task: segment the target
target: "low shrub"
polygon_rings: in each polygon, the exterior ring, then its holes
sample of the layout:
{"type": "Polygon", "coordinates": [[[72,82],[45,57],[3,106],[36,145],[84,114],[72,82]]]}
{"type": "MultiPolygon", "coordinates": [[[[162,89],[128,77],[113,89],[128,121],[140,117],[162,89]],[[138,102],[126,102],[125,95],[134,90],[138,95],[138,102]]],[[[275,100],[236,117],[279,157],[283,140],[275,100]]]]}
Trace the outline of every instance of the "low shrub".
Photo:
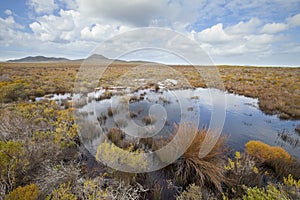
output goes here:
{"type": "Polygon", "coordinates": [[[29,164],[28,160],[26,158],[26,152],[24,148],[22,143],[17,141],[11,141],[11,140],[7,142],[1,141],[0,142],[0,177],[1,181],[0,184],[1,188],[4,188],[4,191],[7,192],[12,190],[22,176],[21,177],[22,174],[28,166],[29,164]]]}
{"type": "Polygon", "coordinates": [[[9,194],[5,196],[5,200],[37,200],[38,198],[39,191],[38,186],[34,184],[30,184],[23,187],[20,186],[15,189],[9,193],[9,194]]]}
{"type": "Polygon", "coordinates": [[[243,196],[243,200],[288,200],[290,199],[284,191],[278,189],[276,186],[272,185],[268,185],[267,188],[260,188],[256,187],[250,188],[247,189],[247,194],[243,196]]]}
{"type": "Polygon", "coordinates": [[[182,193],[179,197],[176,198],[176,200],[202,200],[202,196],[201,189],[200,187],[194,184],[190,184],[192,185],[189,185],[187,189],[184,191],[182,193]]]}
{"type": "Polygon", "coordinates": [[[273,175],[277,178],[282,178],[289,175],[289,174],[293,174],[296,178],[300,177],[299,167],[300,165],[295,158],[291,156],[288,152],[286,152],[283,148],[275,146],[271,146],[260,141],[250,141],[245,145],[246,149],[246,152],[251,156],[255,158],[258,162],[264,164],[262,165],[268,169],[271,169],[274,173],[273,175]]]}

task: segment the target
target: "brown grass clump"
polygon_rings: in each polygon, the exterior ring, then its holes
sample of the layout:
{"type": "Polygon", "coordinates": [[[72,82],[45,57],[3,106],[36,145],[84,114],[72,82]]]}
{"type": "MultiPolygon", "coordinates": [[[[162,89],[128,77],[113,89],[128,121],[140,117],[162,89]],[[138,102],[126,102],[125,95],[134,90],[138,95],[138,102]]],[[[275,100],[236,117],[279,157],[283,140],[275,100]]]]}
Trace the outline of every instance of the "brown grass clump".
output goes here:
{"type": "MultiPolygon", "coordinates": [[[[175,163],[170,166],[171,167],[177,182],[184,187],[188,186],[189,184],[194,183],[213,192],[217,193],[222,191],[221,184],[224,180],[224,165],[225,137],[223,136],[217,139],[216,134],[208,131],[204,129],[198,130],[194,128],[188,129],[180,129],[188,132],[197,130],[193,133],[185,133],[186,137],[181,137],[181,141],[183,145],[186,144],[185,138],[194,134],[195,136],[192,142],[185,152],[175,163]],[[213,144],[216,139],[216,143],[208,154],[203,157],[199,157],[200,150],[203,145],[209,144],[213,144]],[[204,139],[208,137],[210,141],[204,143],[204,139]]],[[[175,126],[175,133],[179,130],[178,126],[175,126]]],[[[211,147],[207,147],[208,149],[211,147]]]]}

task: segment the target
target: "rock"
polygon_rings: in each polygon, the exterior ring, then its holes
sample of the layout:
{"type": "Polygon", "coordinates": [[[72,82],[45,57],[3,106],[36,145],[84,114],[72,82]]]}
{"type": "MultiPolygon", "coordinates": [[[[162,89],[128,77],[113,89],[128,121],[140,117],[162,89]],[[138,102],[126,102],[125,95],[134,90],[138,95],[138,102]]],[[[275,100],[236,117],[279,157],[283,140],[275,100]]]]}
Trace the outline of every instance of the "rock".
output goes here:
{"type": "Polygon", "coordinates": [[[300,124],[298,124],[295,129],[296,132],[300,133],[300,124]]]}

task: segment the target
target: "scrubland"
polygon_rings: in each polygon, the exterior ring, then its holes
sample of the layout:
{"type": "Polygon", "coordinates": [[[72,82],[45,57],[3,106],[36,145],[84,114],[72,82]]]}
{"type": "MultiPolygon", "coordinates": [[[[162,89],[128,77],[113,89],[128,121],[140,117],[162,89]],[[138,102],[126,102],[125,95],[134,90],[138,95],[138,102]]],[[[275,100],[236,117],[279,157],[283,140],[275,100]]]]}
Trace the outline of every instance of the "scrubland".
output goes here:
{"type": "MultiPolygon", "coordinates": [[[[64,102],[58,105],[55,101],[45,100],[34,102],[35,98],[49,94],[73,92],[73,85],[81,63],[0,63],[0,106],[0,199],[117,199],[300,199],[300,166],[299,161],[287,153],[283,148],[270,146],[259,141],[248,141],[243,152],[233,152],[226,144],[226,136],[220,137],[210,153],[199,159],[199,150],[207,133],[205,129],[198,130],[195,137],[186,152],[173,163],[155,172],[134,174],[117,171],[99,162],[99,155],[104,159],[109,160],[118,156],[126,161],[128,165],[148,168],[148,164],[141,156],[141,152],[154,151],[168,143],[174,135],[156,140],[149,138],[137,140],[126,140],[121,129],[114,127],[107,132],[107,140],[98,146],[96,156],[91,155],[84,147],[78,134],[78,126],[75,122],[73,112],[77,109],[72,107],[72,102],[64,102]],[[119,153],[121,149],[134,153],[123,156],[119,153]]],[[[300,68],[274,68],[217,66],[226,91],[260,99],[259,106],[266,114],[275,114],[284,119],[300,119],[300,68]]],[[[98,86],[105,87],[116,86],[126,80],[121,78],[132,76],[129,80],[140,79],[134,74],[128,74],[137,65],[128,63],[122,65],[116,64],[109,67],[100,79],[98,86]]],[[[184,76],[193,87],[206,87],[205,83],[192,66],[172,66],[174,73],[180,77],[184,76]]],[[[157,81],[164,78],[163,73],[158,76],[154,76],[157,66],[148,69],[151,78],[145,80],[146,85],[156,85],[157,81]]],[[[111,118],[114,114],[114,110],[108,109],[111,118]]],[[[175,125],[174,134],[178,131],[177,126],[185,124],[175,125]]],[[[182,88],[185,83],[179,84],[182,88]]],[[[87,87],[90,82],[86,81],[87,87]]]]}

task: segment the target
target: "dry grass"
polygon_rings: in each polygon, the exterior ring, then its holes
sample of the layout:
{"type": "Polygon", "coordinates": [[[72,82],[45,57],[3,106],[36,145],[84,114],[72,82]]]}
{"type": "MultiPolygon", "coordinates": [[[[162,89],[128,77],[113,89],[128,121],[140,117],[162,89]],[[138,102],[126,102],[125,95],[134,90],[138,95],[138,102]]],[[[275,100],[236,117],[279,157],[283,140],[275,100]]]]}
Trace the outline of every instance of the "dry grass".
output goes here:
{"type": "MultiPolygon", "coordinates": [[[[226,137],[222,136],[218,138],[216,143],[208,154],[203,157],[199,157],[200,150],[204,143],[204,139],[210,134],[216,134],[205,130],[199,130],[193,125],[182,124],[183,128],[180,128],[180,126],[175,126],[176,138],[179,134],[179,137],[173,143],[174,148],[179,147],[185,146],[189,144],[188,137],[194,137],[194,138],[183,155],[172,164],[164,169],[167,173],[171,172],[173,177],[178,184],[184,186],[182,187],[187,187],[189,184],[194,183],[213,192],[222,192],[221,184],[224,180],[224,152],[226,149],[224,144],[226,137]]],[[[204,144],[211,144],[215,142],[207,142],[204,144]]],[[[211,139],[216,138],[212,137],[208,137],[211,139]]],[[[206,147],[209,149],[211,147],[206,147]]]]}

